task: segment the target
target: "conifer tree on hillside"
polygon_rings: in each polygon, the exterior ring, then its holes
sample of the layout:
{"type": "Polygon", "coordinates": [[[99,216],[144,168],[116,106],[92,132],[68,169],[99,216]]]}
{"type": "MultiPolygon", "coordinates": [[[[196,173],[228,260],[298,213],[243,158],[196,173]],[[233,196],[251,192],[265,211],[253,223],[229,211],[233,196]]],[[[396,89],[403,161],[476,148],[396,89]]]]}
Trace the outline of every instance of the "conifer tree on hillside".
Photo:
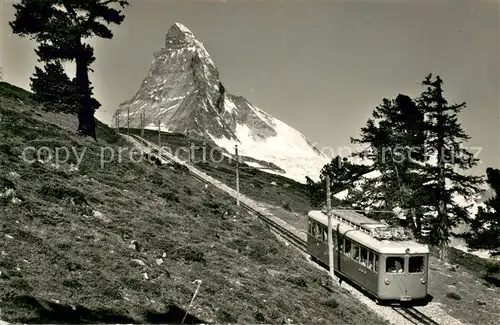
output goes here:
{"type": "Polygon", "coordinates": [[[490,198],[484,202],[485,208],[479,206],[477,214],[470,224],[471,230],[465,237],[468,246],[473,249],[491,249],[494,256],[500,254],[500,169],[486,168],[487,183],[495,194],[490,198]]]}
{"type": "Polygon", "coordinates": [[[320,181],[316,182],[307,177],[306,179],[309,190],[309,196],[310,202],[313,207],[319,207],[326,201],[326,176],[328,175],[330,179],[330,190],[332,195],[350,187],[354,181],[358,179],[362,175],[370,171],[369,166],[358,165],[348,161],[346,157],[343,158],[337,155],[337,156],[333,158],[331,162],[323,167],[320,173],[320,181]]]}
{"type": "MultiPolygon", "coordinates": [[[[113,32],[106,26],[113,23],[119,25],[124,19],[121,11],[112,7],[114,5],[124,8],[129,2],[125,0],[21,0],[13,5],[16,11],[14,20],[9,24],[14,33],[23,37],[28,36],[37,41],[39,46],[36,51],[40,62],[67,61],[74,61],[76,66],[76,76],[74,82],[78,89],[77,93],[79,102],[78,116],[79,120],[78,133],[82,135],[96,137],[95,128],[94,111],[98,108],[97,101],[92,99],[92,89],[89,78],[89,68],[95,59],[93,48],[83,40],[92,37],[97,37],[109,39],[113,38],[113,32]]],[[[48,77],[50,73],[47,69],[44,74],[40,70],[35,77],[36,80],[41,78],[58,79],[57,75],[48,77]]],[[[65,87],[57,84],[49,87],[65,87]]]]}
{"type": "Polygon", "coordinates": [[[46,63],[43,70],[38,67],[35,67],[35,73],[31,80],[31,88],[34,94],[34,98],[37,102],[42,104],[46,110],[69,113],[77,113],[79,105],[78,87],[66,74],[63,67],[59,61],[55,61],[46,63]]]}
{"type": "Polygon", "coordinates": [[[431,244],[438,245],[441,259],[447,260],[447,248],[449,241],[451,229],[455,226],[460,219],[467,220],[467,212],[465,208],[461,207],[452,200],[455,195],[462,195],[465,199],[469,199],[477,192],[482,181],[481,177],[475,176],[468,176],[461,174],[458,170],[467,170],[476,165],[478,160],[463,145],[469,138],[462,128],[458,120],[458,113],[465,107],[465,103],[450,105],[444,97],[442,87],[443,81],[438,75],[433,81],[430,73],[422,83],[427,88],[417,101],[419,107],[426,116],[425,128],[426,132],[426,154],[435,157],[436,163],[426,163],[422,170],[426,180],[422,189],[422,195],[419,199],[421,206],[425,207],[426,213],[432,215],[430,219],[431,230],[430,237],[431,244]]]}
{"type": "MultiPolygon", "coordinates": [[[[368,179],[363,182],[360,189],[351,191],[347,199],[351,206],[358,209],[381,210],[392,210],[396,207],[403,209],[408,220],[412,221],[408,225],[413,227],[416,234],[420,234],[420,224],[421,214],[415,201],[418,196],[423,180],[421,175],[417,171],[424,159],[424,150],[423,146],[425,141],[424,124],[424,115],[410,97],[400,94],[393,100],[384,98],[382,104],[373,111],[372,116],[361,130],[360,138],[351,138],[351,143],[364,145],[368,148],[362,152],[355,154],[355,156],[373,161],[373,169],[380,172],[381,176],[374,179],[368,179]]],[[[395,214],[376,214],[376,218],[393,218],[395,214]]]]}

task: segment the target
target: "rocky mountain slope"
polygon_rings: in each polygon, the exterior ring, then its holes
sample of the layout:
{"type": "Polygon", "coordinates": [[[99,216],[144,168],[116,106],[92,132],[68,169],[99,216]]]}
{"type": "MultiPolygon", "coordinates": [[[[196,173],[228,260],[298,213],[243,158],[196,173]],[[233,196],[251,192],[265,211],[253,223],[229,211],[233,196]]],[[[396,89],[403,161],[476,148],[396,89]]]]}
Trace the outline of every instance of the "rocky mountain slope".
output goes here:
{"type": "MultiPolygon", "coordinates": [[[[130,127],[160,128],[164,131],[186,134],[216,145],[232,154],[237,143],[240,154],[279,166],[273,172],[277,173],[285,171],[285,176],[305,184],[305,175],[315,179],[319,178],[319,172],[327,160],[300,132],[248,102],[245,98],[229,93],[220,80],[217,68],[204,46],[189,29],[177,22],[168,31],[165,41],[165,47],[155,54],[147,76],[143,81],[136,94],[129,100],[121,104],[116,114],[120,125],[125,126],[129,123],[130,127]]],[[[259,167],[265,164],[260,164],[251,161],[252,166],[259,167]]]]}

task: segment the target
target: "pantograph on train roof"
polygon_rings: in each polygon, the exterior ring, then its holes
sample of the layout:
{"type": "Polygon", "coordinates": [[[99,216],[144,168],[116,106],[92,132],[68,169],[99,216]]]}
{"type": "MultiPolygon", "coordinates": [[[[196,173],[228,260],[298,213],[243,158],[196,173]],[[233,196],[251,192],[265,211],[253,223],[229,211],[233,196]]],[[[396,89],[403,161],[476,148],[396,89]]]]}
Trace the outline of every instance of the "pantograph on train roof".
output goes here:
{"type": "Polygon", "coordinates": [[[324,209],[322,211],[326,216],[330,215],[341,222],[366,233],[378,240],[401,241],[412,241],[414,238],[410,230],[403,228],[405,227],[391,225],[374,220],[355,211],[346,209],[334,209],[330,210],[324,209]]]}

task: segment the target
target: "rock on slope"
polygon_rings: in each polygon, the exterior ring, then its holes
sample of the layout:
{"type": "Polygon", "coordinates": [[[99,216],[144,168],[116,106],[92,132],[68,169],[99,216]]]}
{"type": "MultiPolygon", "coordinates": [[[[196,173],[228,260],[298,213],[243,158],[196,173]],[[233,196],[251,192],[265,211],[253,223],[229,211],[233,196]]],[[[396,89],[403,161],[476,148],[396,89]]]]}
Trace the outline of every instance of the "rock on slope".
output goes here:
{"type": "MultiPolygon", "coordinates": [[[[133,98],[121,104],[117,112],[120,125],[125,126],[128,120],[131,127],[141,127],[141,111],[145,112],[143,124],[145,128],[158,129],[158,123],[163,131],[181,133],[203,139],[224,149],[230,153],[234,153],[234,145],[238,143],[240,155],[272,163],[286,171],[284,176],[305,183],[305,175],[318,180],[320,170],[328,160],[298,131],[256,107],[242,97],[230,94],[219,80],[219,73],[213,61],[202,43],[196,39],[193,33],[180,23],[175,23],[169,30],[166,36],[165,47],[155,54],[148,75],[133,98]]],[[[252,166],[259,165],[252,162],[252,166]]]]}

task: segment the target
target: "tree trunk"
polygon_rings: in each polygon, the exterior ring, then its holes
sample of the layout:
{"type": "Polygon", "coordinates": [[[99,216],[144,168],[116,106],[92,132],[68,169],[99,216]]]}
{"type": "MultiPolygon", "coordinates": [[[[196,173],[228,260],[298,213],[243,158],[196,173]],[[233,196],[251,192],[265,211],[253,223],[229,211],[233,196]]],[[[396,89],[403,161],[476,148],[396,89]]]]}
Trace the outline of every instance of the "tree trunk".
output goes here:
{"type": "Polygon", "coordinates": [[[422,217],[419,210],[414,209],[413,211],[413,215],[415,218],[415,222],[414,220],[415,226],[415,232],[416,236],[418,239],[422,239],[422,217]]]}
{"type": "Polygon", "coordinates": [[[445,199],[446,186],[444,152],[445,147],[444,120],[444,115],[442,105],[443,104],[439,103],[437,119],[438,135],[437,143],[438,145],[437,161],[438,171],[438,196],[439,194],[438,203],[438,216],[439,220],[438,224],[440,228],[438,231],[439,235],[438,239],[440,255],[440,261],[447,262],[448,226],[447,218],[448,218],[445,199]]]}
{"type": "Polygon", "coordinates": [[[444,241],[440,243],[439,250],[439,259],[444,262],[448,262],[448,246],[447,241],[444,241]]]}
{"type": "Polygon", "coordinates": [[[77,134],[85,136],[89,136],[96,140],[95,124],[94,115],[94,109],[91,105],[91,101],[90,84],[88,74],[88,66],[86,57],[84,53],[83,53],[76,58],[76,78],[79,89],[81,96],[81,104],[78,116],[79,120],[79,124],[77,134]]]}

